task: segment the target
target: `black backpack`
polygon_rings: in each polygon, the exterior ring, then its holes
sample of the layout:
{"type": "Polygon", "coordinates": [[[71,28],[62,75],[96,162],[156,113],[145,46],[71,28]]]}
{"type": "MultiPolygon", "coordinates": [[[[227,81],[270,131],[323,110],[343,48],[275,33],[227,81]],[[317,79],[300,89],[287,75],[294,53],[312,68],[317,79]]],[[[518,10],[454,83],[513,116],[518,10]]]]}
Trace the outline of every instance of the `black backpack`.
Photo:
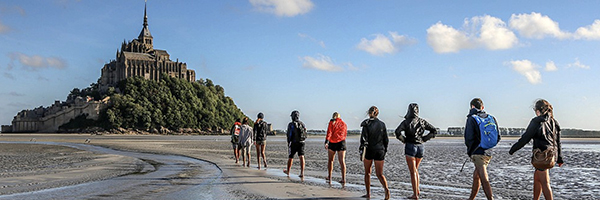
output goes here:
{"type": "Polygon", "coordinates": [[[303,123],[299,122],[293,122],[295,130],[293,132],[293,137],[295,141],[304,142],[307,137],[307,133],[306,128],[305,128],[303,123]]]}

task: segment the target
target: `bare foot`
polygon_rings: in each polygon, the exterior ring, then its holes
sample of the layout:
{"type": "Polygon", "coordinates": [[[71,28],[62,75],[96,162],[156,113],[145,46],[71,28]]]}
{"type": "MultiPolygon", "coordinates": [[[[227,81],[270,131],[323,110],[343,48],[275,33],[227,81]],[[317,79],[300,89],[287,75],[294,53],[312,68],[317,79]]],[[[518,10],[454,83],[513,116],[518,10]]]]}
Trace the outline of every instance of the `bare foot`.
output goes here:
{"type": "Polygon", "coordinates": [[[302,174],[300,174],[299,177],[304,177],[304,175],[302,174]]]}
{"type": "Polygon", "coordinates": [[[383,199],[387,199],[385,200],[390,199],[390,194],[391,196],[389,189],[386,189],[385,192],[385,198],[383,199]]]}
{"type": "Polygon", "coordinates": [[[258,166],[258,170],[262,169],[261,168],[259,164],[258,166]]]}
{"type": "Polygon", "coordinates": [[[370,199],[370,194],[366,194],[362,196],[361,197],[361,198],[365,198],[370,199]]]}
{"type": "Polygon", "coordinates": [[[248,167],[249,167],[249,163],[245,166],[248,167]]]}
{"type": "Polygon", "coordinates": [[[267,168],[267,164],[265,162],[264,167],[267,168]]]}
{"type": "Polygon", "coordinates": [[[346,183],[345,180],[341,180],[340,182],[341,184],[345,184],[346,183]]]}
{"type": "Polygon", "coordinates": [[[284,169],[283,172],[284,173],[289,176],[289,172],[288,171],[284,169]]]}
{"type": "Polygon", "coordinates": [[[327,177],[326,180],[328,182],[330,182],[331,178],[329,177],[327,177]]]}
{"type": "Polygon", "coordinates": [[[413,195],[409,197],[407,198],[409,199],[420,199],[418,198],[420,197],[413,195]]]}
{"type": "Polygon", "coordinates": [[[235,162],[236,164],[240,162],[238,161],[237,159],[235,162]]]}

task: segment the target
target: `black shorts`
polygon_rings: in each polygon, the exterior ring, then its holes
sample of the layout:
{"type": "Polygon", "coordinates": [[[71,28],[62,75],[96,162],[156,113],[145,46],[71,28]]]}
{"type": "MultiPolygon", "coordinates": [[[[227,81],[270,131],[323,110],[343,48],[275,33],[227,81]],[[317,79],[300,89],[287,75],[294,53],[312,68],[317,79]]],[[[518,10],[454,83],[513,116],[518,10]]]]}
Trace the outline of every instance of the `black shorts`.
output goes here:
{"type": "Polygon", "coordinates": [[[304,149],[305,143],[303,142],[292,142],[287,145],[289,145],[288,148],[289,157],[287,158],[293,158],[296,153],[298,153],[298,156],[303,156],[305,152],[304,153],[304,149]]]}
{"type": "Polygon", "coordinates": [[[343,141],[336,143],[329,143],[328,148],[329,149],[333,151],[346,151],[346,142],[344,139],[343,141]]]}
{"type": "Polygon", "coordinates": [[[384,160],[386,152],[386,151],[382,149],[383,150],[371,150],[367,149],[367,151],[365,155],[365,159],[368,160],[373,160],[380,161],[384,160]]]}

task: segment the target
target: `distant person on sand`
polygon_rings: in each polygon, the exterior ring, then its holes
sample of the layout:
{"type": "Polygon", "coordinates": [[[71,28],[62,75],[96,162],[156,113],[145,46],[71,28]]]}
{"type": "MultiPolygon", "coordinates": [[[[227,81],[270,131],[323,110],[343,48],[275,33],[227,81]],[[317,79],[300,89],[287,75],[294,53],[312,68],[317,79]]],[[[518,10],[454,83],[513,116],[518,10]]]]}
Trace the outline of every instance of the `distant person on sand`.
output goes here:
{"type": "Polygon", "coordinates": [[[263,119],[265,114],[261,113],[260,112],[257,116],[257,120],[254,124],[253,135],[254,133],[253,139],[254,137],[257,154],[258,169],[262,168],[261,167],[260,159],[262,157],[265,169],[267,167],[267,163],[265,154],[266,144],[267,134],[269,130],[268,129],[268,124],[263,119]]]}
{"type": "MultiPolygon", "coordinates": [[[[497,120],[492,116],[488,114],[484,111],[484,105],[482,100],[478,98],[473,98],[470,103],[471,108],[467,117],[464,133],[465,143],[467,147],[467,153],[471,160],[475,164],[475,169],[473,175],[473,180],[471,193],[469,199],[474,200],[477,194],[481,185],[488,200],[493,199],[491,186],[488,178],[487,167],[492,157],[491,154],[491,148],[485,148],[481,147],[482,142],[480,126],[483,122],[479,121],[489,119],[489,122],[492,123],[490,127],[495,126],[497,132],[497,120]]],[[[501,140],[500,134],[497,135],[496,143],[501,140]]]]}
{"type": "Polygon", "coordinates": [[[289,176],[289,175],[293,161],[293,156],[297,153],[300,160],[301,170],[299,177],[304,177],[304,171],[305,165],[304,154],[305,140],[307,136],[307,132],[304,123],[299,120],[299,111],[292,111],[291,116],[292,122],[288,123],[286,134],[287,132],[288,151],[289,153],[287,165],[287,169],[282,171],[289,176]]]}
{"type": "Polygon", "coordinates": [[[409,104],[407,113],[404,121],[402,121],[395,131],[396,138],[405,143],[405,154],[406,160],[410,174],[413,194],[409,199],[418,199],[420,195],[419,185],[420,181],[418,169],[424,154],[424,148],[423,143],[435,137],[437,133],[436,128],[425,120],[419,117],[419,109],[418,104],[414,103],[409,104]],[[426,136],[423,135],[426,130],[430,132],[426,136]],[[404,135],[401,133],[404,132],[404,135]]]}
{"type": "MultiPolygon", "coordinates": [[[[521,137],[511,148],[509,152],[511,155],[526,145],[529,141],[533,139],[533,145],[534,153],[538,151],[551,154],[557,160],[554,160],[560,168],[564,162],[562,156],[560,137],[561,129],[558,121],[553,118],[553,107],[548,101],[541,99],[534,104],[534,109],[536,116],[530,122],[525,132],[521,137]]],[[[552,190],[550,185],[549,168],[553,167],[548,165],[548,168],[540,168],[533,166],[536,168],[534,174],[534,185],[533,190],[535,200],[539,199],[542,192],[546,200],[552,200],[553,198],[552,190]]]]}
{"type": "Polygon", "coordinates": [[[250,147],[252,144],[253,138],[253,128],[248,125],[248,121],[249,121],[247,117],[244,117],[242,121],[241,131],[239,137],[239,148],[241,152],[241,156],[243,161],[243,166],[249,167],[250,163],[250,147]]]}
{"type": "Polygon", "coordinates": [[[370,187],[371,185],[370,180],[373,161],[374,159],[375,165],[376,175],[385,190],[385,199],[390,199],[390,193],[386,179],[383,174],[384,160],[387,150],[389,140],[385,123],[381,121],[377,118],[379,111],[376,106],[369,107],[368,113],[369,119],[365,119],[361,124],[362,128],[360,142],[360,147],[361,155],[364,150],[364,157],[363,161],[365,173],[364,179],[366,190],[366,195],[362,196],[365,198],[371,198],[370,187]],[[366,149],[362,148],[366,146],[366,149]]]}
{"type": "Polygon", "coordinates": [[[239,147],[238,149],[239,143],[239,135],[241,130],[241,126],[240,119],[236,119],[236,120],[230,131],[231,137],[231,141],[234,153],[235,160],[236,162],[234,163],[239,163],[239,147]]]}
{"type": "Polygon", "coordinates": [[[346,179],[346,168],[345,159],[346,147],[347,127],[346,123],[340,118],[340,113],[334,112],[328,126],[327,133],[325,141],[325,148],[328,152],[328,175],[327,180],[331,182],[334,161],[334,157],[337,152],[341,170],[341,174],[342,178],[341,183],[345,183],[346,179]]]}

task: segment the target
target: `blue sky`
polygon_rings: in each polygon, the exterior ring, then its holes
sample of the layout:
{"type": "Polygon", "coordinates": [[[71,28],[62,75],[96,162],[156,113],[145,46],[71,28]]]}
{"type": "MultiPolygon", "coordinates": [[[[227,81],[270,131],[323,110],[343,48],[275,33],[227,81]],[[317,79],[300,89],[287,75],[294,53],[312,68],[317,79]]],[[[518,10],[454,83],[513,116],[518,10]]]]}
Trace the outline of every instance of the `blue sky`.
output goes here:
{"type": "MultiPolygon", "coordinates": [[[[544,98],[554,105],[556,118],[567,128],[600,129],[600,72],[600,14],[597,1],[437,1],[317,1],[313,0],[185,1],[151,1],[147,7],[150,30],[154,38],[154,48],[168,50],[172,59],[186,62],[189,68],[196,70],[197,78],[209,79],[224,87],[226,92],[246,114],[254,118],[259,111],[265,113],[265,119],[279,129],[285,127],[293,110],[299,110],[308,129],[325,129],[332,113],[338,111],[351,129],[357,129],[361,120],[366,118],[366,110],[373,104],[380,108],[380,118],[391,128],[395,128],[402,120],[409,103],[416,102],[420,105],[421,116],[437,127],[464,126],[470,100],[475,97],[483,98],[486,111],[497,117],[500,126],[525,127],[533,116],[532,105],[537,98],[544,98]]],[[[46,0],[28,1],[4,0],[0,5],[0,124],[9,124],[19,110],[51,105],[56,100],[65,100],[71,88],[84,88],[97,81],[103,64],[113,59],[122,42],[136,39],[142,28],[144,0],[106,0],[100,1],[46,0]]]]}

